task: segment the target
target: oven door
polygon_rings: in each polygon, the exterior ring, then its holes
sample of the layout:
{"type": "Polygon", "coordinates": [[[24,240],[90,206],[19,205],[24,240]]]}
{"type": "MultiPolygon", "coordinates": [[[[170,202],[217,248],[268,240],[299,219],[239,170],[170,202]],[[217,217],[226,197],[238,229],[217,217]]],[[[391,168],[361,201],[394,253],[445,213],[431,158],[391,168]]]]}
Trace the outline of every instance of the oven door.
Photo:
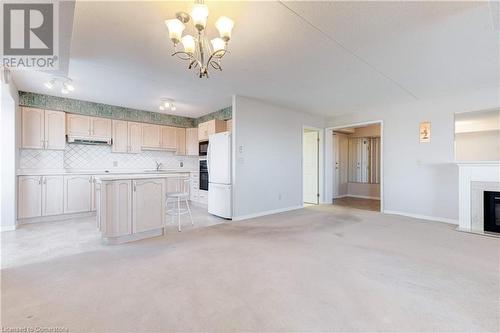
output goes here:
{"type": "Polygon", "coordinates": [[[207,156],[208,146],[209,142],[207,141],[201,141],[203,142],[199,142],[199,156],[207,156]]]}
{"type": "Polygon", "coordinates": [[[207,161],[205,160],[200,160],[200,164],[199,181],[199,189],[202,190],[208,191],[209,177],[207,166],[207,161]]]}

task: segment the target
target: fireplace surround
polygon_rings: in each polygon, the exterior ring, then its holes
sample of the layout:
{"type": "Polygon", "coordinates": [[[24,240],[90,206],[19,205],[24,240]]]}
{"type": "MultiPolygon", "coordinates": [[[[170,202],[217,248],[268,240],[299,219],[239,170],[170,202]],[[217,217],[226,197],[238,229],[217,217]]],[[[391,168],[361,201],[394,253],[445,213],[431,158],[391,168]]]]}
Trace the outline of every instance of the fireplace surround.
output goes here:
{"type": "Polygon", "coordinates": [[[459,225],[458,230],[486,235],[492,235],[500,237],[500,232],[485,230],[485,192],[493,192],[500,193],[500,162],[462,162],[458,163],[459,171],[459,225]]]}

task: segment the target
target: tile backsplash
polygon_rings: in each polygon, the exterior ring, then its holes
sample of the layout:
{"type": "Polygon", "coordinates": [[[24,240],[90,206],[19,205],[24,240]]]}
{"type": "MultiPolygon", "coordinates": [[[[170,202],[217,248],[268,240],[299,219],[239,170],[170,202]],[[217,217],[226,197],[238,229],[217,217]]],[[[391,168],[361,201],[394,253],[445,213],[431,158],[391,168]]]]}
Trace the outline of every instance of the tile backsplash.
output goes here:
{"type": "Polygon", "coordinates": [[[156,151],[144,151],[138,154],[111,153],[111,146],[103,145],[92,145],[66,144],[66,148],[64,151],[42,150],[21,149],[19,165],[21,169],[80,169],[103,170],[136,169],[154,169],[156,166],[156,161],[163,164],[163,169],[168,169],[179,168],[182,161],[184,169],[195,170],[198,168],[198,158],[190,156],[177,156],[174,152],[156,151]]]}

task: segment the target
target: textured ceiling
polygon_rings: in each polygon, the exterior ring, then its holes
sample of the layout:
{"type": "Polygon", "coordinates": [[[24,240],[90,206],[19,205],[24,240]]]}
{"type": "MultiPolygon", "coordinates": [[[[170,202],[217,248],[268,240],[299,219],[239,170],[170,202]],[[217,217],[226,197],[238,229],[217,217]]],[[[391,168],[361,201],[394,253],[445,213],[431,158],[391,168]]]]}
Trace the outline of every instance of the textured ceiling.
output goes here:
{"type": "MultiPolygon", "coordinates": [[[[494,24],[491,4],[484,2],[229,2],[207,1],[211,14],[209,18],[209,34],[216,35],[213,25],[219,15],[231,16],[236,22],[230,47],[231,52],[223,62],[224,72],[213,72],[210,79],[200,79],[181,61],[170,56],[172,49],[163,21],[174,16],[177,10],[189,10],[191,2],[76,2],[68,74],[74,79],[76,90],[69,97],[158,112],[157,105],[161,97],[174,98],[179,105],[175,114],[196,117],[230,105],[232,94],[239,94],[262,99],[291,108],[324,115],[342,114],[395,103],[403,103],[484,88],[499,86],[499,26],[494,24]]],[[[14,79],[20,90],[49,93],[42,85],[48,73],[21,71],[14,73],[14,79]]]]}

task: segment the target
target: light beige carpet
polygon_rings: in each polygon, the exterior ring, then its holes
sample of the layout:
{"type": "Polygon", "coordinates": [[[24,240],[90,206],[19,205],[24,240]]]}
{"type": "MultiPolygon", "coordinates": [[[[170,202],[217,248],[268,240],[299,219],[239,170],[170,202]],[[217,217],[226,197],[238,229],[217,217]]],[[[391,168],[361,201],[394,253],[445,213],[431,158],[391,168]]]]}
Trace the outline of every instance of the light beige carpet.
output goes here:
{"type": "Polygon", "coordinates": [[[500,240],[455,231],[454,226],[371,212],[330,206],[319,206],[241,222],[232,222],[178,233],[173,232],[164,237],[118,246],[91,248],[87,251],[51,258],[45,261],[12,266],[2,270],[2,327],[38,326],[49,327],[65,327],[72,331],[98,332],[211,331],[499,331],[500,267],[500,240]]]}

